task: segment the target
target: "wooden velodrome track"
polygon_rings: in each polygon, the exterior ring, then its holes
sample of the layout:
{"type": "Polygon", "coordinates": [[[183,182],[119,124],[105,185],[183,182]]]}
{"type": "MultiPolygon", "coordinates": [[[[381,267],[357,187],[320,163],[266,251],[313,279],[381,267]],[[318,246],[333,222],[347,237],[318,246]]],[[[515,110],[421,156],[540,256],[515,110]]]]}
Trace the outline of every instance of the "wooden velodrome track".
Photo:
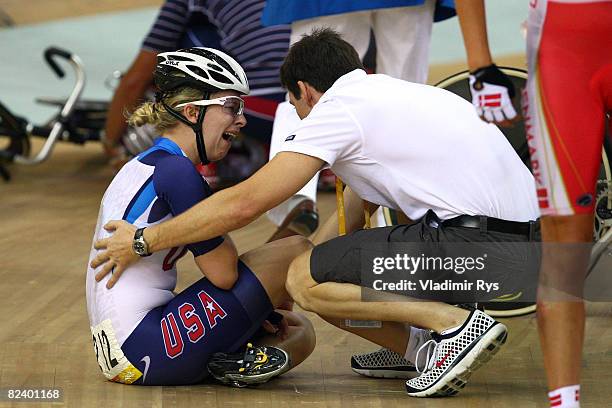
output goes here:
{"type": "MultiPolygon", "coordinates": [[[[320,407],[512,407],[547,407],[544,375],[534,316],[505,320],[510,330],[509,341],[492,362],[473,376],[467,388],[456,397],[444,399],[412,399],[405,394],[402,380],[369,380],[350,372],[349,361],[351,354],[375,350],[376,346],[331,326],[312,314],[308,314],[317,332],[317,346],[312,356],[298,368],[279,379],[256,389],[233,389],[209,384],[184,387],[147,387],[127,386],[105,382],[96,363],[91,342],[84,295],[85,269],[100,199],[113,174],[105,165],[98,145],[92,144],[87,146],[59,145],[46,163],[34,167],[12,166],[13,182],[0,184],[0,388],[29,388],[58,387],[63,390],[63,401],[52,406],[91,407],[238,406],[284,407],[289,406],[320,407]]],[[[584,358],[583,407],[610,407],[610,370],[612,366],[612,308],[608,303],[588,306],[589,314],[584,358]]],[[[242,252],[262,244],[274,228],[263,216],[249,226],[231,234],[242,252]]],[[[179,291],[200,277],[187,256],[179,264],[179,291]]],[[[335,209],[333,196],[323,194],[320,198],[319,208],[323,219],[335,209]]],[[[0,401],[0,406],[50,406],[50,403],[24,403],[0,401]]],[[[432,71],[432,78],[457,71],[456,67],[439,67],[432,71]]],[[[118,9],[123,2],[107,0],[99,2],[103,10],[118,9]]],[[[4,0],[0,4],[7,9],[18,10],[21,2],[4,0]]],[[[138,6],[155,4],[159,1],[131,1],[138,6]]],[[[58,0],[47,3],[82,4],[74,1],[62,2],[58,0]]],[[[65,15],[58,12],[53,17],[72,15],[64,9],[65,15]]]]}

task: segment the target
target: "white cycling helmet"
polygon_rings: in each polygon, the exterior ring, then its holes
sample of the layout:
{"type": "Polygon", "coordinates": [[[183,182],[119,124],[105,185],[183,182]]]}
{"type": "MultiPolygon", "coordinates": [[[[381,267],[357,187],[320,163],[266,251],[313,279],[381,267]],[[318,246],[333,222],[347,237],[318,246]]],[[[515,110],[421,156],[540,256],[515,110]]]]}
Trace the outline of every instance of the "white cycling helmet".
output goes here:
{"type": "Polygon", "coordinates": [[[224,90],[234,90],[242,94],[248,94],[250,90],[246,74],[241,66],[230,56],[216,49],[199,47],[194,47],[176,51],[160,53],[157,57],[157,65],[154,75],[155,82],[161,92],[172,91],[181,87],[190,87],[209,92],[224,90]]]}

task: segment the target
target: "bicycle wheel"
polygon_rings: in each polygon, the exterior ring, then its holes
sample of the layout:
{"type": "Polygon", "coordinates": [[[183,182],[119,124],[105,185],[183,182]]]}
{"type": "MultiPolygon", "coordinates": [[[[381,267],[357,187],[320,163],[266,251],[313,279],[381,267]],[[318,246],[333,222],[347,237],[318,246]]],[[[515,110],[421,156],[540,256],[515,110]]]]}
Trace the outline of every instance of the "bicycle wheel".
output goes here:
{"type": "MultiPolygon", "coordinates": [[[[517,293],[507,294],[491,301],[483,304],[486,312],[490,315],[496,317],[511,317],[523,315],[534,312],[536,307],[534,301],[528,302],[521,301],[523,294],[519,292],[517,293]]],[[[499,127],[521,159],[524,164],[531,170],[529,151],[523,120],[521,119],[509,128],[499,127]]],[[[435,86],[449,91],[465,99],[471,103],[471,96],[469,88],[469,71],[464,71],[453,75],[435,84],[435,86]]],[[[520,97],[520,90],[525,87],[527,76],[527,72],[523,70],[509,67],[500,67],[500,70],[509,77],[517,91],[518,97],[514,98],[513,103],[514,107],[517,112],[521,112],[520,97]]],[[[397,221],[397,217],[396,212],[385,208],[383,211],[387,225],[394,225],[397,221]]]]}
{"type": "Polygon", "coordinates": [[[7,152],[10,156],[15,155],[22,155],[27,156],[30,152],[30,143],[26,128],[27,122],[22,118],[15,115],[0,102],[0,150],[7,152]]]}
{"type": "Polygon", "coordinates": [[[599,242],[612,227],[612,119],[609,114],[606,119],[607,123],[606,130],[606,134],[604,138],[604,144],[602,152],[602,164],[600,172],[600,179],[597,185],[595,212],[594,241],[599,242]]]}

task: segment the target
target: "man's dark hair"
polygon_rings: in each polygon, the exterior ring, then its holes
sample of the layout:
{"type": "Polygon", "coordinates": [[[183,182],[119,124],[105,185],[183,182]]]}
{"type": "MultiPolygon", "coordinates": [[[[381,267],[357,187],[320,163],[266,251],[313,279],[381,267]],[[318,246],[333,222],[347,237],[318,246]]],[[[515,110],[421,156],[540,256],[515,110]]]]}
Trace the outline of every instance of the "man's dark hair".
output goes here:
{"type": "Polygon", "coordinates": [[[335,31],[328,28],[314,29],[311,34],[303,36],[301,40],[292,45],[285,59],[280,71],[281,84],[297,98],[301,98],[300,92],[297,82],[301,81],[306,82],[320,92],[325,93],[338,78],[356,69],[364,69],[363,65],[356,50],[335,31]]]}

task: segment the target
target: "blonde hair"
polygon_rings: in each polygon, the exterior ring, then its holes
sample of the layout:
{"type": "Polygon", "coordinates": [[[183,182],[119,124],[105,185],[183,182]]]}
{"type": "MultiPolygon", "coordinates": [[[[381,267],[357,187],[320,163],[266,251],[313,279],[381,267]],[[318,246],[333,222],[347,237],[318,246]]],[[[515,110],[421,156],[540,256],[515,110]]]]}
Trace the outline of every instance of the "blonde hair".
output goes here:
{"type": "MultiPolygon", "coordinates": [[[[137,127],[147,124],[151,124],[161,133],[172,128],[178,124],[178,119],[171,115],[166,109],[162,103],[158,101],[154,102],[149,101],[142,104],[132,113],[126,112],[126,116],[128,116],[128,124],[132,126],[137,127]]],[[[203,98],[203,92],[192,88],[182,88],[177,91],[169,95],[164,97],[164,101],[172,108],[181,103],[188,101],[199,100],[203,98]]]]}

